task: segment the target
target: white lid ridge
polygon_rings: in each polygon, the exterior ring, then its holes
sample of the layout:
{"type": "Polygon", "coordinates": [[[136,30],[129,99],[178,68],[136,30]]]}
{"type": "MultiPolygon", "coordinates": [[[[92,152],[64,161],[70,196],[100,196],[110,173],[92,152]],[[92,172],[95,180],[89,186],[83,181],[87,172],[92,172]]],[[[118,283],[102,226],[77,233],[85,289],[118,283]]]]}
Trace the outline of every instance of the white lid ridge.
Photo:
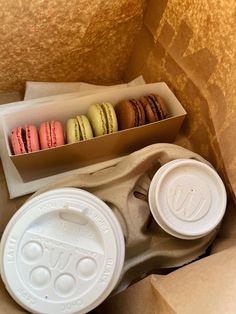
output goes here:
{"type": "Polygon", "coordinates": [[[225,188],[221,179],[215,170],[206,164],[192,159],[177,159],[166,164],[157,171],[152,180],[149,191],[149,205],[154,218],[161,227],[167,232],[177,237],[185,239],[193,239],[201,237],[212,231],[221,221],[225,212],[227,199],[225,188]]]}
{"type": "Polygon", "coordinates": [[[25,203],[11,220],[5,230],[1,243],[1,275],[8,291],[17,302],[32,313],[85,313],[93,309],[105,299],[114,288],[118,281],[123,267],[125,250],[123,233],[119,223],[112,211],[105,203],[94,195],[81,189],[71,188],[63,188],[50,191],[37,196],[25,203]]]}

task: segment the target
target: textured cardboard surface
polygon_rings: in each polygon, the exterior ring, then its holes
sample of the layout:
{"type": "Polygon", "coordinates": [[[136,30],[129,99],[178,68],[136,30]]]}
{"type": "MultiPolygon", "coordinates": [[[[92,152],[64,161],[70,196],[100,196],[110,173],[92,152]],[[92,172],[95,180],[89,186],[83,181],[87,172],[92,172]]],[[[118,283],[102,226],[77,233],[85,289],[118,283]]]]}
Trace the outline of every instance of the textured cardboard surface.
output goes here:
{"type": "Polygon", "coordinates": [[[164,280],[160,281],[154,278],[152,280],[152,284],[154,288],[176,313],[186,314],[191,313],[196,314],[200,312],[204,314],[211,313],[235,313],[236,309],[235,290],[235,268],[236,248],[231,248],[210,256],[176,271],[166,276],[164,280]]]}
{"type": "Polygon", "coordinates": [[[235,313],[236,309],[235,290],[235,268],[236,248],[234,247],[208,257],[177,270],[168,275],[162,276],[152,275],[137,283],[130,287],[124,292],[104,302],[95,312],[99,314],[105,311],[108,313],[117,313],[128,314],[133,313],[137,314],[148,313],[171,314],[176,313],[187,314],[191,313],[196,314],[200,313],[204,314],[215,313],[219,314],[230,313],[235,313]],[[117,310],[119,305],[119,313],[117,310]]]}
{"type": "MultiPolygon", "coordinates": [[[[115,296],[110,298],[106,301],[99,307],[91,312],[94,314],[112,313],[113,314],[133,314],[131,313],[140,314],[147,314],[151,313],[154,314],[158,314],[163,307],[160,304],[159,305],[155,296],[155,292],[153,288],[149,277],[148,277],[128,288],[126,291],[119,294],[115,296]],[[129,301],[132,300],[132,302],[129,301]]],[[[159,275],[156,275],[156,279],[161,280],[163,276],[159,275]]],[[[169,312],[164,312],[167,314],[169,312]]]]}

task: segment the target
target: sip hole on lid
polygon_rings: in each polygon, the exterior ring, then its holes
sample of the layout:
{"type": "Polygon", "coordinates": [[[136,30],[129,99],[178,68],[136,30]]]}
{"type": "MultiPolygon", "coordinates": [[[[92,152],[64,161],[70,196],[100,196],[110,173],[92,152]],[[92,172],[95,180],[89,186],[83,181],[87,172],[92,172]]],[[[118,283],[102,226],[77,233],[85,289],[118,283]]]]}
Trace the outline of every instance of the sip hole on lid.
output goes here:
{"type": "Polygon", "coordinates": [[[42,310],[52,314],[61,312],[66,303],[74,305],[67,309],[67,313],[82,313],[90,311],[103,301],[111,292],[118,282],[124,262],[124,237],[120,224],[110,208],[101,200],[89,192],[74,188],[62,188],[43,193],[26,202],[12,218],[3,235],[1,243],[1,275],[7,289],[13,298],[23,307],[32,313],[42,313],[42,310]],[[27,300],[24,298],[27,292],[27,300]]]}

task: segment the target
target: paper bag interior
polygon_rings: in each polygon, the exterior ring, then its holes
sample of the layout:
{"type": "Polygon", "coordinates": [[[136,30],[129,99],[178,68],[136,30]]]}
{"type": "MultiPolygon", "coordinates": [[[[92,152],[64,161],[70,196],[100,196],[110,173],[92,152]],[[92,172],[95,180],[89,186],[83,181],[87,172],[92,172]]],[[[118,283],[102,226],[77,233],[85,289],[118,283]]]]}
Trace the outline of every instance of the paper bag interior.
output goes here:
{"type": "Polygon", "coordinates": [[[170,314],[179,313],[183,314],[194,313],[235,313],[236,306],[235,303],[235,282],[233,278],[235,275],[235,259],[236,251],[234,247],[208,257],[177,270],[168,275],[161,276],[159,275],[152,275],[146,278],[130,287],[124,292],[105,301],[103,305],[93,312],[97,314],[103,313],[124,314],[134,313],[138,314],[161,313],[170,314]]]}
{"type": "MultiPolygon", "coordinates": [[[[229,293],[229,299],[218,297],[221,292],[234,291],[232,281],[234,277],[232,264],[225,267],[224,263],[234,260],[234,249],[224,250],[235,245],[235,207],[234,203],[236,190],[236,148],[234,142],[236,131],[234,101],[235,103],[235,64],[236,44],[234,31],[236,2],[196,0],[182,2],[178,0],[129,0],[113,1],[103,0],[81,1],[48,1],[32,2],[28,0],[16,2],[0,0],[0,7],[3,15],[2,24],[0,55],[0,83],[1,103],[14,101],[23,97],[25,81],[49,81],[58,82],[81,81],[103,85],[110,85],[128,81],[141,74],[147,82],[165,81],[175,94],[187,111],[188,115],[181,133],[176,143],[191,149],[212,163],[217,169],[228,188],[230,202],[218,238],[213,245],[212,252],[223,251],[190,265],[161,278],[160,284],[154,285],[160,278],[145,279],[145,290],[150,301],[141,313],[153,313],[157,312],[172,313],[171,311],[186,313],[189,309],[174,289],[176,282],[188,280],[193,282],[193,286],[183,285],[183,291],[187,291],[203,301],[197,304],[189,302],[204,313],[207,308],[209,313],[215,313],[213,307],[205,307],[207,300],[200,291],[210,291],[203,278],[198,276],[198,271],[205,275],[210,274],[214,279],[210,288],[215,292],[210,294],[212,302],[216,302],[218,313],[223,313],[223,306],[229,304],[229,314],[236,305],[229,293]],[[223,268],[227,269],[228,276],[222,281],[223,268]]],[[[10,200],[2,168],[0,172],[1,187],[0,210],[1,233],[12,215],[29,196],[10,200]]],[[[2,288],[0,313],[26,313],[19,308],[2,288]]],[[[134,303],[129,301],[132,295],[127,289],[128,300],[122,295],[116,297],[119,305],[127,309],[134,303]]]]}

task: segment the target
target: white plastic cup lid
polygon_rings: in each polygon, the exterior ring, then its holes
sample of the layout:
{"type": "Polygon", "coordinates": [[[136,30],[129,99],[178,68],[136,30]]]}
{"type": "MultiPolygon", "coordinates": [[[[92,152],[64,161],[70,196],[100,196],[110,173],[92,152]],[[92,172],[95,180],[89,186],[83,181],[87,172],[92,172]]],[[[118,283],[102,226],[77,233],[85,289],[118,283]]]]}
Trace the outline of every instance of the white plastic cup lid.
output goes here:
{"type": "Polygon", "coordinates": [[[111,292],[117,284],[123,267],[125,250],[124,239],[121,227],[111,209],[101,200],[89,192],[74,188],[61,188],[44,193],[26,202],[12,218],[4,232],[0,246],[1,275],[7,289],[13,298],[23,307],[32,313],[46,313],[50,314],[61,313],[85,313],[91,310],[101,303],[111,292]]]}
{"type": "Polygon", "coordinates": [[[192,159],[177,159],[163,165],[155,174],[151,182],[149,190],[149,205],[153,216],[157,223],[168,233],[176,237],[184,239],[195,239],[206,235],[216,228],[222,219],[226,209],[227,197],[224,185],[221,179],[215,170],[206,164],[192,159]]]}

